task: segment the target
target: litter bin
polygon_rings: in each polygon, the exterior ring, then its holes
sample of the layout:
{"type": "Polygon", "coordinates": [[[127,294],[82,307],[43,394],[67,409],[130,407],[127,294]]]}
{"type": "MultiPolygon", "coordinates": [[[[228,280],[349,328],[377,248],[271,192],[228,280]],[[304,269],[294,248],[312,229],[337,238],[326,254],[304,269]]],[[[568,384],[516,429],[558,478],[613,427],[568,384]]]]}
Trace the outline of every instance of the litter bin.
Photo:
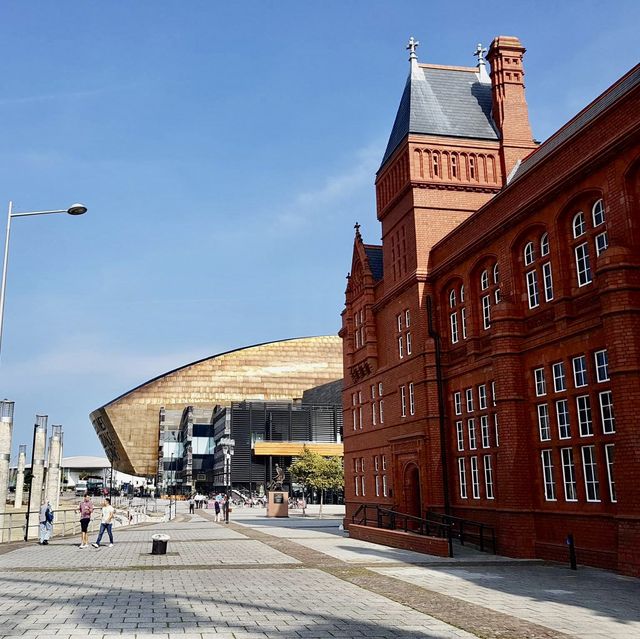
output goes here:
{"type": "Polygon", "coordinates": [[[153,534],[152,537],[152,555],[165,555],[167,551],[167,544],[170,539],[170,536],[163,534],[153,534]]]}

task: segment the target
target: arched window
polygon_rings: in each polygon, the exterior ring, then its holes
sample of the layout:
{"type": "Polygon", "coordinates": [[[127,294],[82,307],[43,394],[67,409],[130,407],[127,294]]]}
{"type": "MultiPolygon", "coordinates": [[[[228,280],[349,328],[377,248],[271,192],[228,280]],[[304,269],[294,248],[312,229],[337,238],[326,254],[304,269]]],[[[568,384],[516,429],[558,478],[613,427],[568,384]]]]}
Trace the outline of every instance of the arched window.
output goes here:
{"type": "Polygon", "coordinates": [[[481,307],[482,327],[485,331],[491,327],[491,306],[493,303],[498,304],[501,299],[499,281],[499,268],[497,262],[482,271],[480,278],[480,288],[483,293],[480,298],[481,307]],[[490,272],[492,279],[490,284],[490,275],[490,272]]]}
{"type": "Polygon", "coordinates": [[[453,179],[458,177],[458,159],[457,154],[452,154],[450,158],[451,166],[451,171],[453,179]]]}
{"type": "Polygon", "coordinates": [[[468,159],[469,167],[469,178],[472,180],[476,180],[476,161],[475,156],[471,155],[468,159]]]}
{"type": "Polygon", "coordinates": [[[550,248],[548,233],[544,232],[541,236],[538,242],[540,249],[540,254],[536,257],[533,240],[526,243],[524,250],[524,263],[525,267],[531,267],[525,273],[525,285],[527,296],[528,308],[533,309],[539,307],[541,302],[541,296],[540,284],[542,284],[542,293],[544,293],[544,302],[550,302],[554,298],[551,261],[549,260],[550,248]]]}
{"type": "Polygon", "coordinates": [[[464,286],[460,285],[458,294],[455,287],[450,290],[449,295],[449,299],[450,311],[449,316],[450,338],[452,345],[458,343],[460,338],[467,339],[466,308],[462,305],[464,302],[464,286]]]}
{"type": "Polygon", "coordinates": [[[489,271],[485,270],[481,272],[480,282],[481,290],[487,290],[489,286],[489,277],[488,272],[489,271]]]}
{"type": "Polygon", "coordinates": [[[434,176],[437,177],[440,175],[440,160],[439,153],[435,152],[434,151],[432,159],[433,171],[434,176]]]}
{"type": "Polygon", "coordinates": [[[493,283],[498,285],[499,281],[499,267],[497,261],[493,268],[493,283]]]}
{"type": "Polygon", "coordinates": [[[578,212],[574,217],[572,222],[573,238],[575,239],[583,235],[586,231],[586,227],[584,214],[582,212],[578,212]]]}
{"type": "Polygon", "coordinates": [[[540,243],[540,253],[543,257],[548,255],[549,253],[549,242],[548,233],[544,233],[541,238],[540,243]]]}
{"type": "Polygon", "coordinates": [[[592,212],[593,226],[595,227],[605,223],[605,211],[603,201],[602,199],[598,199],[594,204],[592,208],[592,212]]]}
{"type": "Polygon", "coordinates": [[[535,258],[535,253],[534,246],[533,242],[528,242],[524,248],[524,262],[525,266],[532,264],[535,258]]]}

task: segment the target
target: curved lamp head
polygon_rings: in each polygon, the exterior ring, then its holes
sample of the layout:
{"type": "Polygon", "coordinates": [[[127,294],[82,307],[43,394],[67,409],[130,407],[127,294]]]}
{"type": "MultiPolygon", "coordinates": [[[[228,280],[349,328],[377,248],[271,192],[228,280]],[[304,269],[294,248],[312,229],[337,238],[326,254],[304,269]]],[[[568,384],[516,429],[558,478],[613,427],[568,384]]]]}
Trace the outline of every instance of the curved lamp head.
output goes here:
{"type": "Polygon", "coordinates": [[[67,213],[71,215],[81,215],[87,212],[87,207],[84,205],[80,203],[76,203],[72,205],[67,209],[67,213]]]}

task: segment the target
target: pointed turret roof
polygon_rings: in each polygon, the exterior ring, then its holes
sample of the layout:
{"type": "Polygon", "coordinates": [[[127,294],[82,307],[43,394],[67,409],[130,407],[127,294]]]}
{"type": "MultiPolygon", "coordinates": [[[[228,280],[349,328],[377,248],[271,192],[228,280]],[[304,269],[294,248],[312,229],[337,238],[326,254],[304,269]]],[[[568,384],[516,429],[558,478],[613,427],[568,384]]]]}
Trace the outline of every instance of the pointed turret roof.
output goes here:
{"type": "Polygon", "coordinates": [[[492,102],[491,85],[488,81],[488,75],[476,67],[449,67],[419,64],[413,51],[410,60],[410,73],[407,80],[381,166],[381,169],[398,146],[410,134],[422,134],[440,136],[495,140],[500,139],[491,116],[492,102]]]}

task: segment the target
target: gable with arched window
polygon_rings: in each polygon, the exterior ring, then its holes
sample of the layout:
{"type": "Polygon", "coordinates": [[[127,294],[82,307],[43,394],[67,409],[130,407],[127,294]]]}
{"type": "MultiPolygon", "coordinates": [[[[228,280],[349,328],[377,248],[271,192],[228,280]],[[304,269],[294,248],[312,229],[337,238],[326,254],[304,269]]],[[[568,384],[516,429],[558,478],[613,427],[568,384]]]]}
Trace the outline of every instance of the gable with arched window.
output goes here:
{"type": "Polygon", "coordinates": [[[529,310],[536,309],[544,302],[550,302],[554,299],[553,272],[550,253],[550,241],[548,232],[544,229],[528,231],[523,247],[521,258],[523,267],[524,281],[524,287],[529,310]]]}
{"type": "Polygon", "coordinates": [[[449,285],[446,289],[446,294],[448,311],[449,337],[451,345],[457,344],[461,340],[467,340],[467,313],[465,303],[465,292],[464,285],[459,280],[449,285]]]}
{"type": "Polygon", "coordinates": [[[482,268],[479,275],[479,295],[482,321],[481,326],[483,330],[488,330],[491,326],[491,307],[499,303],[501,299],[499,275],[499,266],[497,261],[487,263],[485,268],[482,268]]]}
{"type": "Polygon", "coordinates": [[[606,226],[606,213],[603,198],[598,198],[590,202],[590,211],[586,214],[584,210],[575,211],[571,219],[571,232],[576,278],[578,287],[582,287],[592,283],[593,279],[592,264],[592,257],[601,255],[608,247],[608,234],[606,226]]]}

